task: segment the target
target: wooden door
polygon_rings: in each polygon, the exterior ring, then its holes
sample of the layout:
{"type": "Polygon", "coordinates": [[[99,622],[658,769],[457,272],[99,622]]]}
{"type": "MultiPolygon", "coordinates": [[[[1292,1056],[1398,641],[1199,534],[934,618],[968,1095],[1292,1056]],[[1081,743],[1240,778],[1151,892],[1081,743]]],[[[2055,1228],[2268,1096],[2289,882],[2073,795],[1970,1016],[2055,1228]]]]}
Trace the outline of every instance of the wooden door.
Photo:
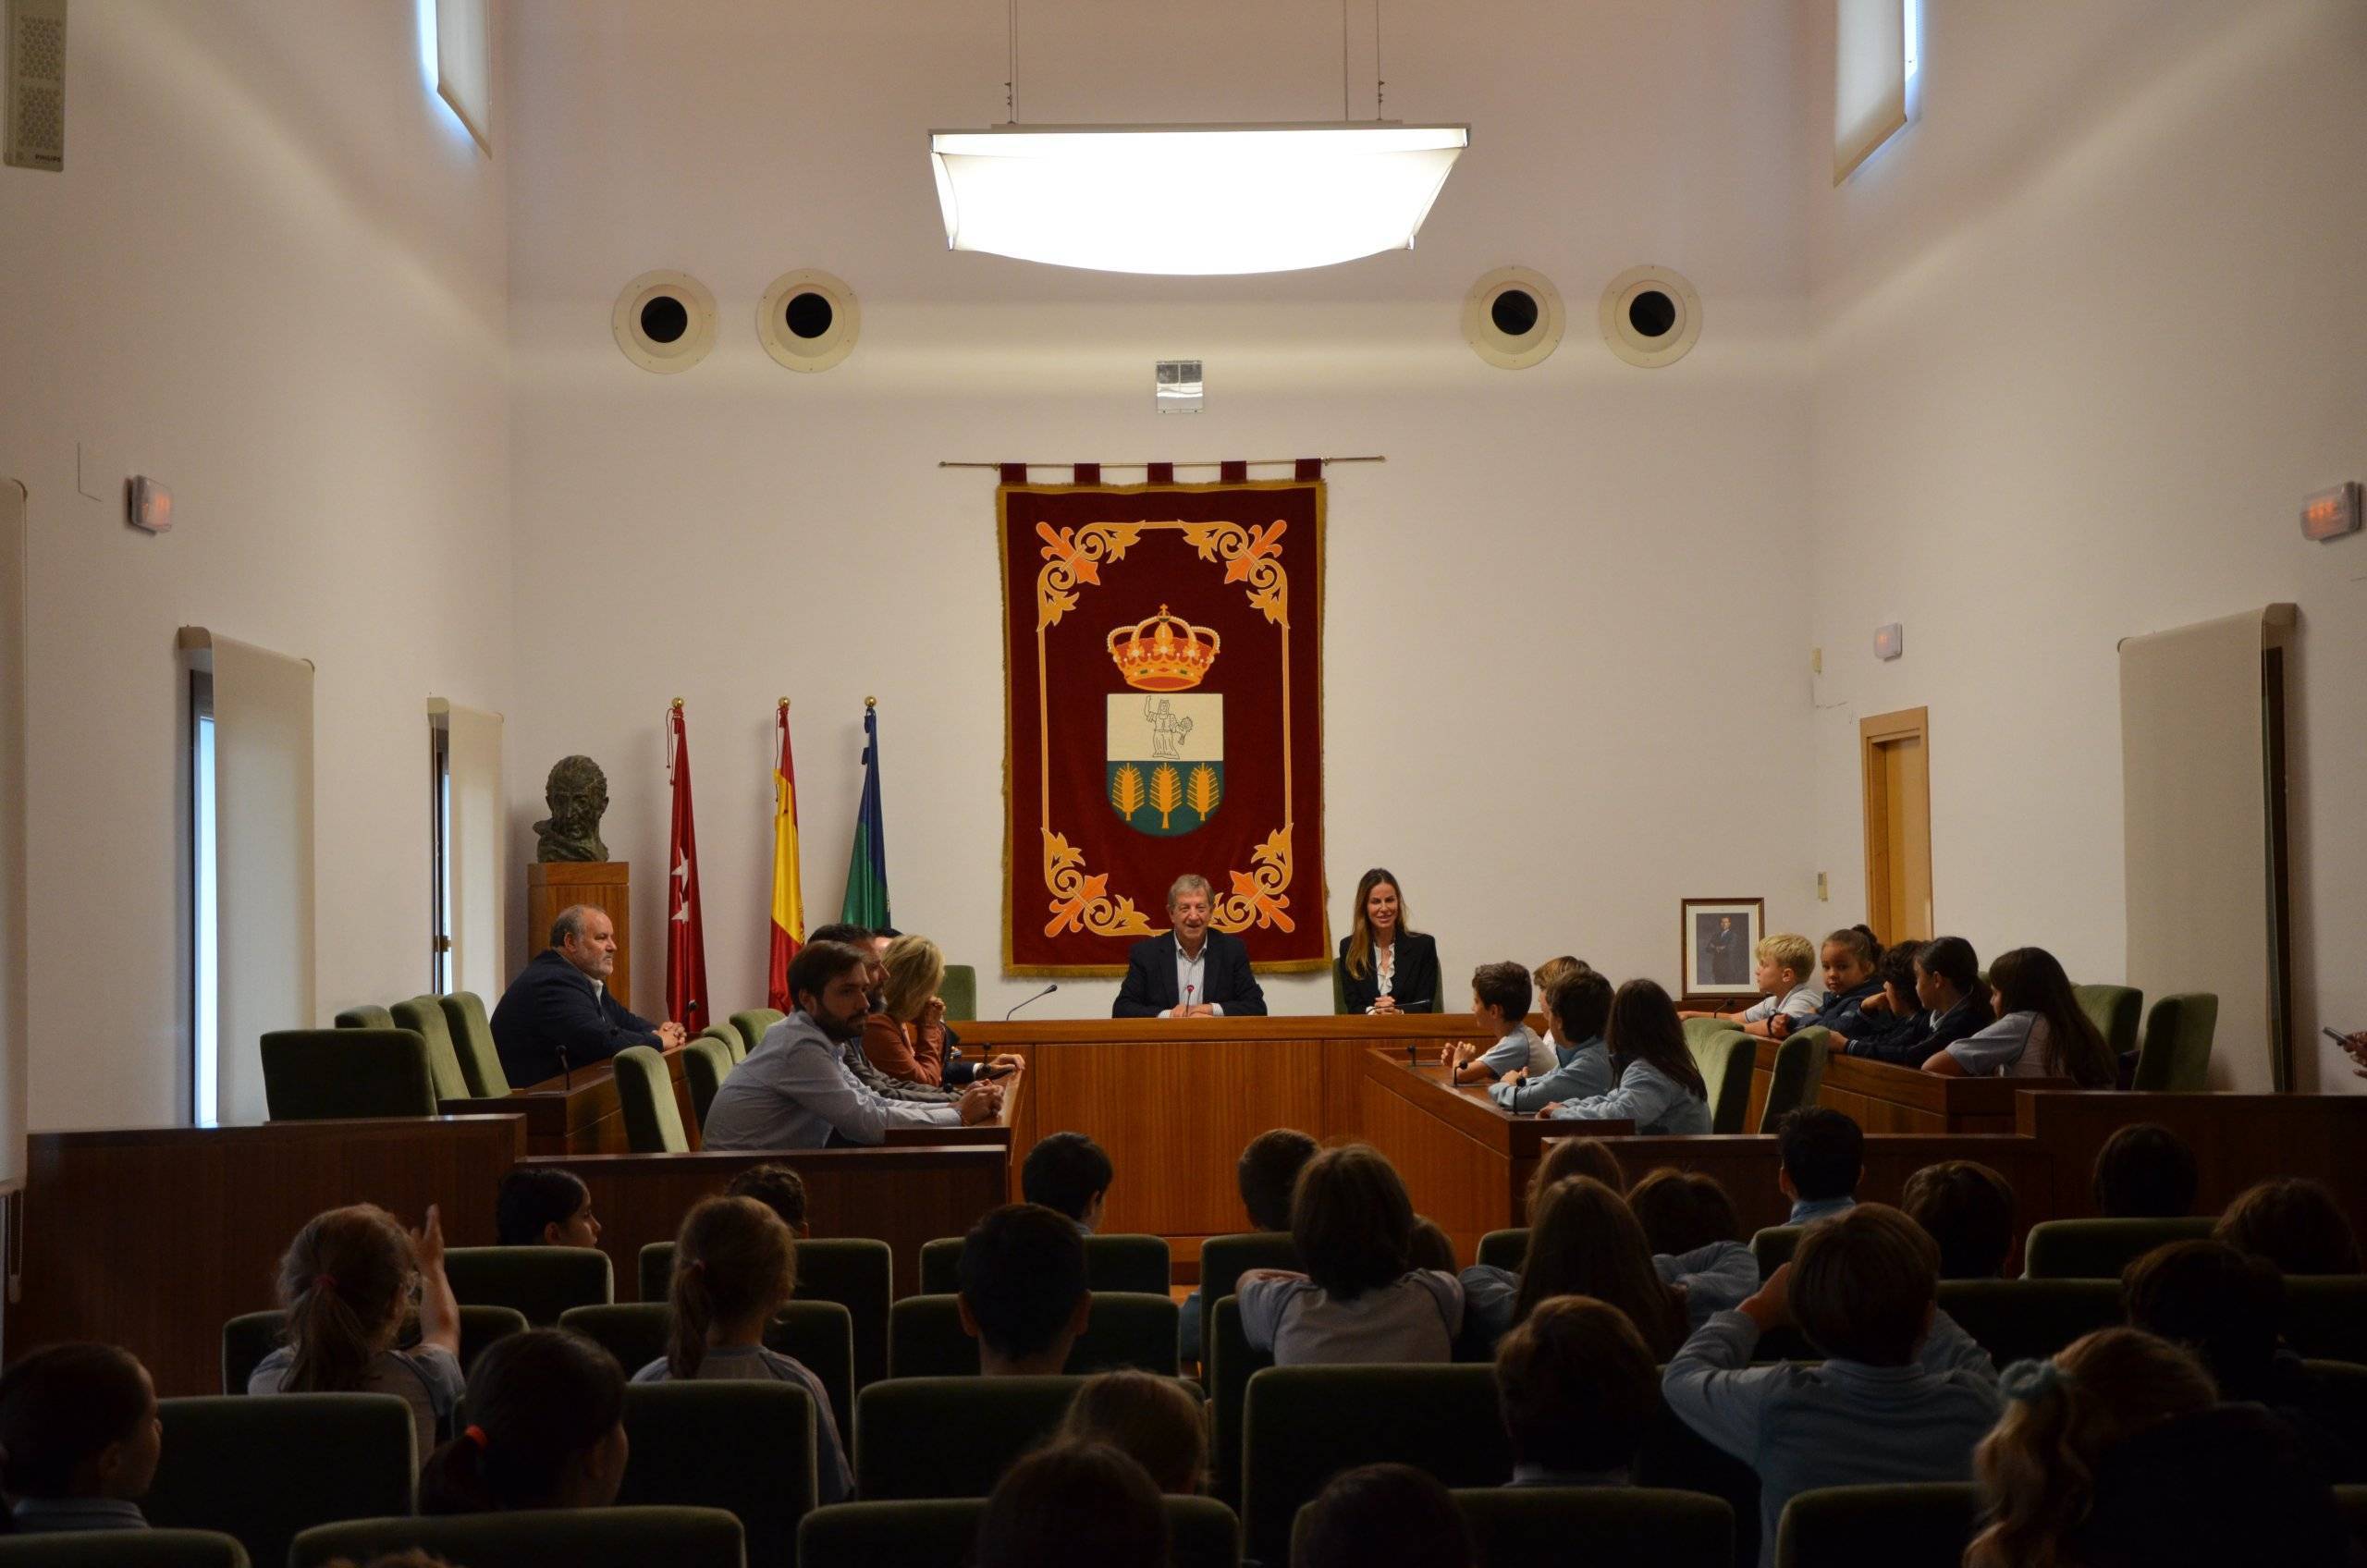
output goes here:
{"type": "Polygon", "coordinates": [[[1865,815],[1868,923],[1885,945],[1933,937],[1927,708],[1918,708],[1861,719],[1860,729],[1865,815]]]}

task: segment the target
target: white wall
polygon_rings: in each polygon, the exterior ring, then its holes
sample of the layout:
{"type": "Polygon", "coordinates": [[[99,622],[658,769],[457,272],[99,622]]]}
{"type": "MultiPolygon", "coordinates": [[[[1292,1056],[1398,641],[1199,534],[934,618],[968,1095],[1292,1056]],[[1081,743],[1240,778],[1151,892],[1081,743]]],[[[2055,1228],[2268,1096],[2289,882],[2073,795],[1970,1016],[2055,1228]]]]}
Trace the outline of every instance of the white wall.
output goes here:
{"type": "MultiPolygon", "coordinates": [[[[1856,721],[1863,714],[1930,704],[1936,920],[1988,951],[2027,942],[2050,947],[2080,977],[2118,978],[2125,957],[2116,640],[2286,600],[2301,606],[2298,658],[2288,669],[2297,1044],[2303,1088],[2357,1087],[2317,1030],[2367,1021],[2360,888],[2366,883],[2367,707],[2356,682],[2367,654],[2367,537],[2318,545],[2300,538],[2295,519],[2304,494],[2367,473],[2367,294],[2359,287],[2367,232],[2367,122],[2344,110],[2367,63],[2367,13],[2346,0],[2092,0],[2075,7],[1926,0],[1923,116],[1837,190],[1821,159],[1806,181],[1816,335],[1811,513],[1815,547],[1818,852],[1840,888],[1862,886],[1856,721]],[[1903,619],[1907,656],[1886,667],[1871,659],[1872,628],[1903,619]]],[[[1812,144],[1830,146],[1830,6],[1803,3],[1802,107],[1812,144]]]]}
{"type": "Polygon", "coordinates": [[[31,490],[30,835],[32,1126],[166,1123],[187,1117],[183,707],[174,629],[194,624],[316,662],[321,1011],[423,990],[428,975],[427,695],[505,707],[512,678],[506,391],[504,164],[483,161],[423,82],[412,5],[289,6],[264,0],[115,0],[71,9],[67,169],[62,175],[1,168],[0,469],[31,490]],[[110,479],[145,472],[174,490],[176,529],[154,538],[127,529],[119,504],[76,494],[78,442],[104,452],[110,479]]]}
{"type": "MultiPolygon", "coordinates": [[[[1391,864],[1457,982],[1478,961],[1576,950],[1612,971],[1674,977],[1678,897],[1764,892],[1778,925],[1821,928],[1806,823],[1807,426],[1791,7],[1775,0],[1500,5],[1479,24],[1452,9],[1390,6],[1385,41],[1392,116],[1469,119],[1475,139],[1414,251],[1302,276],[1135,280],[945,252],[922,133],[1002,118],[1001,8],[730,1],[681,8],[525,0],[514,19],[512,287],[521,668],[510,749],[520,860],[550,762],[582,750],[610,773],[609,852],[636,864],[634,998],[650,1010],[663,998],[664,704],[685,697],[695,759],[711,994],[721,1011],[760,1003],[764,979],[773,700],[794,698],[809,916],[835,917],[855,808],[862,699],[880,698],[894,915],[976,965],[991,1013],[1036,988],[1000,978],[1001,690],[992,474],[937,469],[939,459],[1134,459],[1386,453],[1388,464],[1332,471],[1325,765],[1334,931],[1363,868],[1391,864]],[[1618,271],[1648,260],[1686,270],[1707,306],[1701,346],[1673,370],[1640,373],[1613,360],[1593,325],[1597,294],[1618,271]],[[864,339],[840,369],[802,377],[774,366],[754,338],[754,302],[771,277],[796,265],[836,271],[863,297],[864,339]],[[689,270],[716,291],[723,332],[705,363],[675,377],[642,373],[610,341],[609,309],[626,280],[656,266],[689,270]],[[1516,262],[1558,280],[1571,318],[1561,351],[1532,371],[1489,369],[1459,339],[1461,297],[1480,273],[1516,262]],[[1150,413],[1150,361],[1182,351],[1208,360],[1209,411],[1188,420],[1150,413]]],[[[1330,117],[1339,113],[1337,12],[1246,0],[1154,10],[1033,0],[1023,11],[1020,115],[1030,121],[1330,117]]],[[[1277,1011],[1328,1011],[1321,975],[1269,983],[1277,1011]]],[[[1114,986],[1072,983],[1043,1012],[1102,1013],[1114,986]]],[[[1357,6],[1357,114],[1370,114],[1369,6],[1357,6]]]]}

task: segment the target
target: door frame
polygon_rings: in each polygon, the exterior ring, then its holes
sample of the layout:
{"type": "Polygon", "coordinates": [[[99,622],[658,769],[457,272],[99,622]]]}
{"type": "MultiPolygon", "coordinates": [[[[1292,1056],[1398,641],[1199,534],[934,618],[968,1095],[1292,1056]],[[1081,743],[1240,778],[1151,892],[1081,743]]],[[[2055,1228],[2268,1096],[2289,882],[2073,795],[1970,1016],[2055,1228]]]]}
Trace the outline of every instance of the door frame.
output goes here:
{"type": "MultiPolygon", "coordinates": [[[[1886,881],[1878,876],[1878,868],[1888,862],[1888,806],[1877,753],[1882,747],[1908,738],[1919,741],[1925,762],[1922,809],[1926,826],[1925,849],[1929,855],[1931,746],[1928,705],[1862,717],[1858,726],[1861,771],[1862,825],[1865,839],[1866,909],[1870,925],[1878,910],[1889,913],[1886,881]]],[[[1883,931],[1883,939],[1895,943],[1898,932],[1895,929],[1883,931]]],[[[1928,883],[1931,866],[1924,867],[1928,883]]]]}

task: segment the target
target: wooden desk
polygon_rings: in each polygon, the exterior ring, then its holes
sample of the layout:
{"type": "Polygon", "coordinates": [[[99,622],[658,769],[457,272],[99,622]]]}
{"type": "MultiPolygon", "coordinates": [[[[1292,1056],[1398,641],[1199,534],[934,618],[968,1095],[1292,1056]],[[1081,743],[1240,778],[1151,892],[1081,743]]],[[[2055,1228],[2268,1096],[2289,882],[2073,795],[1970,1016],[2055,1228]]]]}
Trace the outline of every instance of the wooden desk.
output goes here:
{"type": "MultiPolygon", "coordinates": [[[[1846,1113],[1857,1120],[1867,1133],[2006,1133],[2016,1130],[2015,1096],[2025,1090],[2076,1090],[2077,1084],[2069,1079],[1998,1078],[1954,1078],[1883,1062],[1835,1054],[1828,1058],[1816,1103],[1846,1113]]],[[[1778,1042],[1756,1040],[1751,1096],[1746,1126],[1756,1127],[1767,1098],[1778,1042]]]]}
{"type": "Polygon", "coordinates": [[[482,1245],[495,1242],[493,1197],[500,1178],[525,1151],[524,1121],[513,1116],[292,1121],[219,1129],[172,1128],[31,1134],[22,1216],[22,1292],[7,1320],[10,1354],[55,1340],[95,1340],[124,1344],[148,1365],[161,1396],[220,1393],[221,1331],[229,1317],[274,1307],[278,1256],[306,1221],[321,1211],[360,1202],[376,1203],[413,1227],[436,1202],[449,1245],[482,1245]]]}
{"type": "MultiPolygon", "coordinates": [[[[1027,1097],[1028,1071],[1023,1070],[1000,1079],[1005,1090],[1000,1107],[996,1117],[972,1126],[889,1128],[884,1136],[887,1145],[892,1147],[991,1145],[1001,1149],[1008,1162],[1014,1141],[1014,1129],[1020,1121],[1027,1097]]],[[[1011,1193],[1016,1197],[1016,1170],[1011,1176],[1011,1193]]]]}
{"type": "MultiPolygon", "coordinates": [[[[443,1116],[516,1114],[524,1117],[529,1152],[535,1156],[631,1152],[612,1062],[603,1060],[498,1097],[446,1099],[438,1105],[443,1116]]],[[[680,1113],[693,1149],[698,1147],[698,1124],[691,1106],[681,1049],[668,1048],[658,1052],[666,1063],[680,1113]]]]}
{"type": "Polygon", "coordinates": [[[1369,1047],[1361,1060],[1360,1106],[1365,1136],[1390,1158],[1404,1178],[1417,1211],[1438,1223],[1454,1241],[1458,1258],[1472,1259],[1480,1237],[1490,1231],[1526,1223],[1525,1194],[1547,1140],[1571,1136],[1618,1136],[1633,1133],[1632,1121],[1548,1121],[1502,1109],[1482,1088],[1452,1085],[1436,1061],[1409,1066],[1401,1051],[1369,1047]]]}

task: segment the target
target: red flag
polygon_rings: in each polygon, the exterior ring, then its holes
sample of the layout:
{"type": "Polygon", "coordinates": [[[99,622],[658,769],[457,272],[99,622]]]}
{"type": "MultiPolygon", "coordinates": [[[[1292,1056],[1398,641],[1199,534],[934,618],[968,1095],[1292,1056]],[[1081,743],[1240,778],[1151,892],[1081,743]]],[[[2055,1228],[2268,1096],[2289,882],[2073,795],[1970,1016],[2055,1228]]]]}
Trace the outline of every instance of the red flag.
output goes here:
{"type": "Polygon", "coordinates": [[[789,700],[783,697],[777,709],[778,756],[774,778],[776,802],[767,992],[767,1006],[784,1013],[794,1009],[788,984],[788,967],[804,938],[793,768],[789,723],[789,700]]]}
{"type": "Polygon", "coordinates": [[[666,973],[667,1016],[694,1035],[706,1027],[708,1020],[705,950],[685,717],[679,698],[668,711],[668,768],[672,792],[668,864],[669,917],[666,973]]]}

